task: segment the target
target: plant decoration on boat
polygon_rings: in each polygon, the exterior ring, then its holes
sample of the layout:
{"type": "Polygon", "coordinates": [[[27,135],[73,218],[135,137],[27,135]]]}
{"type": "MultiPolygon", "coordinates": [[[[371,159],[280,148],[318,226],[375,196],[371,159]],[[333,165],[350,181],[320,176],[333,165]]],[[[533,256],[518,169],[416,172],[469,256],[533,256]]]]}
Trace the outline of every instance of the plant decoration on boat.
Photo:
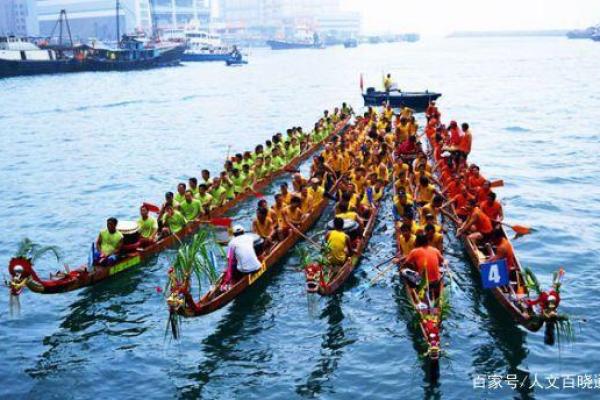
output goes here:
{"type": "Polygon", "coordinates": [[[199,293],[202,293],[202,287],[203,283],[208,283],[211,287],[215,285],[219,278],[219,273],[217,270],[217,257],[215,253],[219,253],[221,257],[225,256],[223,249],[218,245],[214,231],[211,227],[207,226],[197,233],[192,239],[190,243],[184,244],[179,248],[174,262],[169,272],[169,277],[165,289],[165,293],[171,293],[167,299],[170,311],[169,322],[171,326],[172,335],[176,340],[179,336],[180,317],[175,311],[184,305],[185,301],[185,294],[191,292],[190,277],[195,276],[198,286],[199,293]]]}

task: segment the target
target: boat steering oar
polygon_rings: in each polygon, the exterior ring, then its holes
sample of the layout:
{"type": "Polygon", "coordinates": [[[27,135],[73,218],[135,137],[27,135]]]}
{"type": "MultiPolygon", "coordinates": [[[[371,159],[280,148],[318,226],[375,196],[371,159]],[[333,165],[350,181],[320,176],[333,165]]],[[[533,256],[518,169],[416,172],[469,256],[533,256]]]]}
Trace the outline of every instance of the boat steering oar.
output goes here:
{"type": "MultiPolygon", "coordinates": [[[[372,279],[369,282],[365,289],[372,286],[376,283],[392,269],[396,264],[397,263],[391,263],[387,268],[381,271],[372,279]]],[[[395,255],[393,258],[389,259],[384,262],[379,264],[378,266],[380,266],[392,261],[397,257],[395,255]]],[[[402,257],[399,259],[399,263],[402,263],[406,257],[402,257]]]]}
{"type": "Polygon", "coordinates": [[[288,226],[296,233],[304,239],[309,243],[314,246],[317,250],[322,251],[322,245],[321,245],[316,242],[311,238],[295,227],[293,223],[287,222],[288,226]]]}

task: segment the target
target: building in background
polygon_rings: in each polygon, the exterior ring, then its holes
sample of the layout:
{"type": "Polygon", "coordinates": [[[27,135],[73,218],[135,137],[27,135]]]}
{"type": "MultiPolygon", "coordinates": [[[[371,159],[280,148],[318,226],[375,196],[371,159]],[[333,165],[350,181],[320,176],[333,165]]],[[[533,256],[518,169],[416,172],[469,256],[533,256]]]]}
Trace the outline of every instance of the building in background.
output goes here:
{"type": "Polygon", "coordinates": [[[36,8],[36,0],[0,0],[0,35],[33,36],[37,36],[39,32],[38,28],[36,8]]]}
{"type": "MultiPolygon", "coordinates": [[[[121,33],[144,32],[148,34],[152,33],[153,24],[157,25],[158,29],[164,29],[183,28],[195,20],[202,26],[207,26],[210,18],[210,0],[119,0],[119,21],[121,33]]],[[[73,37],[83,40],[90,38],[96,38],[102,40],[116,40],[116,8],[117,0],[37,0],[37,6],[40,31],[41,35],[49,35],[55,26],[61,9],[66,10],[73,37]]]]}
{"type": "Polygon", "coordinates": [[[359,13],[343,11],[340,7],[339,0],[220,0],[219,7],[220,21],[219,28],[226,36],[259,41],[272,38],[281,39],[291,37],[297,30],[308,30],[319,33],[323,37],[329,37],[341,40],[350,37],[355,37],[359,34],[361,21],[359,13]]]}

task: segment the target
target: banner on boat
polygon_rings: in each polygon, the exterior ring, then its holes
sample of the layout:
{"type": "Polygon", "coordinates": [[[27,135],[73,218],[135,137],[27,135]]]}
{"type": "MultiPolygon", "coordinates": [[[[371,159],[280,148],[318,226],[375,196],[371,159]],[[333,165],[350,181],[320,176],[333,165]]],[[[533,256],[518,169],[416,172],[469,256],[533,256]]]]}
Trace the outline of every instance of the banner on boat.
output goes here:
{"type": "Polygon", "coordinates": [[[506,260],[502,259],[496,261],[485,263],[480,264],[480,268],[482,281],[482,284],[485,289],[491,289],[502,286],[508,285],[509,282],[508,271],[506,260]]]}

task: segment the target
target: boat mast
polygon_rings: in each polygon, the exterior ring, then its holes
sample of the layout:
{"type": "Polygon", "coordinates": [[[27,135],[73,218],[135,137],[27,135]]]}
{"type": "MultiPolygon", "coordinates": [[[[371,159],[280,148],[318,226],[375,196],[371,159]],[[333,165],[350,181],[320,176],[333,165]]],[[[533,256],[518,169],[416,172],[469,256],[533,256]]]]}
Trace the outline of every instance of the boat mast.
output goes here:
{"type": "Polygon", "coordinates": [[[119,16],[120,6],[120,0],[116,0],[116,29],[117,45],[119,45],[120,41],[120,20],[119,16]]]}

